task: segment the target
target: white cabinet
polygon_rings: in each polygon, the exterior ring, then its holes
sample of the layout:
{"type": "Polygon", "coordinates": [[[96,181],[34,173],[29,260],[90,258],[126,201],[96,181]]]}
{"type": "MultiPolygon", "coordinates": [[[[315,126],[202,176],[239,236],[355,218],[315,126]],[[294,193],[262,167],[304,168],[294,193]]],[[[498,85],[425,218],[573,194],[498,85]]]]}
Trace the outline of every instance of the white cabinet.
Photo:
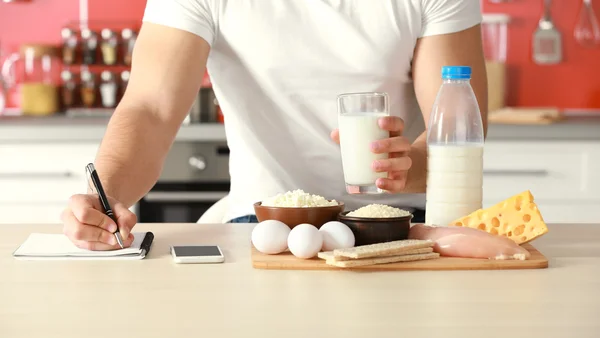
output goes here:
{"type": "Polygon", "coordinates": [[[30,143],[26,144],[0,144],[0,224],[15,223],[55,223],[60,222],[60,215],[71,195],[86,192],[86,184],[85,165],[93,161],[99,144],[95,143],[74,144],[60,143],[30,143]]]}
{"type": "MultiPolygon", "coordinates": [[[[484,207],[488,207],[525,190],[531,191],[547,223],[563,222],[576,223],[581,222],[600,223],[600,141],[504,141],[492,140],[487,142],[484,154],[484,207]]],[[[36,143],[18,144],[0,143],[0,224],[29,223],[60,223],[60,215],[71,195],[86,192],[85,165],[94,160],[99,143],[36,143]]]]}
{"type": "Polygon", "coordinates": [[[562,222],[583,222],[600,223],[600,141],[581,142],[557,141],[488,141],[485,148],[484,161],[484,207],[488,207],[525,190],[531,191],[547,223],[562,222]]]}
{"type": "Polygon", "coordinates": [[[48,224],[46,223],[54,224],[61,223],[60,217],[66,205],[66,202],[58,203],[54,202],[38,203],[0,203],[0,226],[4,224],[33,224],[37,223],[48,224]]]}

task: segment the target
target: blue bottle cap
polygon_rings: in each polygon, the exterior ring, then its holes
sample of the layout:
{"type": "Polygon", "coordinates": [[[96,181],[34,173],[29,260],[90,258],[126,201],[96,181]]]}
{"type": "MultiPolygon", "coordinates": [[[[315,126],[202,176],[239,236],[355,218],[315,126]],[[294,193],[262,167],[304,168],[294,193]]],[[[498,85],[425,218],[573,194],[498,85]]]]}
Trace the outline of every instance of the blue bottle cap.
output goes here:
{"type": "Polygon", "coordinates": [[[460,80],[469,79],[471,78],[471,67],[467,66],[446,66],[442,67],[442,79],[460,80]]]}

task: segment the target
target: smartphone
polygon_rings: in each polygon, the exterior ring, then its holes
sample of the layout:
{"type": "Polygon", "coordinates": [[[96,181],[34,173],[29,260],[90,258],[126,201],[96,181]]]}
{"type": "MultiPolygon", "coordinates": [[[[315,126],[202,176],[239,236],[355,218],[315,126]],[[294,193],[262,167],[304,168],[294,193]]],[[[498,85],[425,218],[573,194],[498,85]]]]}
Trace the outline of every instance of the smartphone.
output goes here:
{"type": "Polygon", "coordinates": [[[171,252],[173,259],[176,263],[220,263],[224,262],[225,258],[219,246],[214,246],[171,246],[171,252]]]}

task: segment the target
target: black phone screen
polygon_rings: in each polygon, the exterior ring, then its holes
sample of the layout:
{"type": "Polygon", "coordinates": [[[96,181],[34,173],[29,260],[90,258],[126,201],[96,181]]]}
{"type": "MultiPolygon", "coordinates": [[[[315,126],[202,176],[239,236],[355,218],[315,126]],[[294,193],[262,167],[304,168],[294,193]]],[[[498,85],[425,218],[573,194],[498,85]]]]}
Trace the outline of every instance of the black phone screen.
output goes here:
{"type": "Polygon", "coordinates": [[[217,246],[174,246],[173,249],[176,256],[181,257],[206,256],[220,256],[221,252],[217,246]]]}

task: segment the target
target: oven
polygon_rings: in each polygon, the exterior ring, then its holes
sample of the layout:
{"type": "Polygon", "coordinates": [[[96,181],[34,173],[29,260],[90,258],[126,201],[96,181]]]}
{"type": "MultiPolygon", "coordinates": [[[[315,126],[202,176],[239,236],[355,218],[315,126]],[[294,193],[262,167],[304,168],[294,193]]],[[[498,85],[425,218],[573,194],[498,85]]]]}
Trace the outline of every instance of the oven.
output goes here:
{"type": "Polygon", "coordinates": [[[139,202],[135,208],[139,223],[180,223],[194,223],[215,203],[229,193],[230,185],[229,166],[229,150],[225,142],[175,142],[167,156],[160,177],[155,185],[139,202]]]}

